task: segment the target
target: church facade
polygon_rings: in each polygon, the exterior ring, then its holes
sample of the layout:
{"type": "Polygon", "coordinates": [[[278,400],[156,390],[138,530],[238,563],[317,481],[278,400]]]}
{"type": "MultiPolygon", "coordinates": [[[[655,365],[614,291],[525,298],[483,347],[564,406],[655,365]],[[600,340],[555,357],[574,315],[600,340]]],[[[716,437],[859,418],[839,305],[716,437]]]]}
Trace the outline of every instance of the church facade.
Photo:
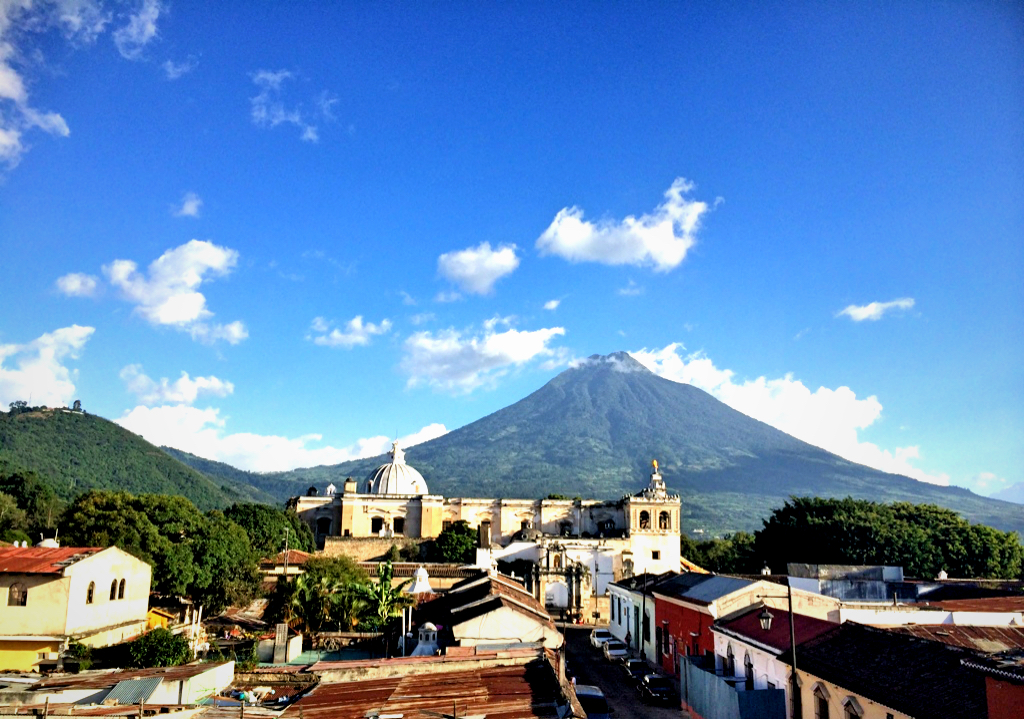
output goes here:
{"type": "Polygon", "coordinates": [[[527,560],[535,565],[533,576],[525,579],[550,606],[581,606],[581,596],[603,597],[609,583],[634,574],[680,571],[680,497],[668,491],[655,461],[648,486],[614,501],[575,499],[448,498],[429,493],[426,482],[419,472],[405,462],[404,453],[395,443],[390,454],[391,461],[382,465],[363,480],[347,479],[341,493],[331,484],[322,495],[312,486],[306,496],[292,498],[290,504],[312,529],[321,548],[328,540],[333,546],[347,538],[387,537],[419,539],[434,538],[453,523],[462,519],[478,531],[481,560],[527,560]]]}

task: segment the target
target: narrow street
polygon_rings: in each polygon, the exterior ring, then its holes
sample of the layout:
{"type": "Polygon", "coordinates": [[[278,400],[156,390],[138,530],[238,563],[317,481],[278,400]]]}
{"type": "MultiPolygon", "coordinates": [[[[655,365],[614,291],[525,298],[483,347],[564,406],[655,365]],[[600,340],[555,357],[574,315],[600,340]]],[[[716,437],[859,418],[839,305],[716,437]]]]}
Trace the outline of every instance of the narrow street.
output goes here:
{"type": "Polygon", "coordinates": [[[595,685],[602,689],[611,708],[615,710],[614,719],[679,719],[683,714],[679,707],[650,706],[641,703],[640,696],[619,665],[608,662],[600,651],[590,646],[589,637],[592,627],[568,625],[562,629],[566,642],[568,663],[571,669],[575,673],[577,684],[588,684],[595,685]]]}

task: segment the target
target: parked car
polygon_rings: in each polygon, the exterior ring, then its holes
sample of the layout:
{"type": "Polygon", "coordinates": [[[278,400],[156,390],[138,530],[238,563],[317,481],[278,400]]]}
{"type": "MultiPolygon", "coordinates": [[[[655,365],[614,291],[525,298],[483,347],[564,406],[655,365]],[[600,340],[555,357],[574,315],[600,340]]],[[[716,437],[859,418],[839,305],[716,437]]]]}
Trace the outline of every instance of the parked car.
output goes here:
{"type": "Polygon", "coordinates": [[[622,642],[613,639],[604,643],[602,650],[606,659],[613,662],[618,662],[629,658],[629,648],[622,642]]]}
{"type": "Polygon", "coordinates": [[[605,643],[615,638],[608,629],[593,629],[590,635],[590,642],[593,647],[597,649],[601,649],[605,643]]]}
{"type": "Polygon", "coordinates": [[[643,677],[650,673],[651,669],[647,662],[641,659],[631,659],[624,660],[621,665],[622,669],[629,681],[631,685],[637,685],[642,681],[643,677]]]}
{"type": "Polygon", "coordinates": [[[647,674],[638,685],[641,699],[645,704],[678,705],[679,701],[674,683],[667,677],[655,674],[647,674]]]}
{"type": "Polygon", "coordinates": [[[591,685],[577,685],[575,688],[576,696],[589,719],[610,719],[610,716],[613,712],[608,705],[605,697],[602,691],[599,687],[591,685]]]}

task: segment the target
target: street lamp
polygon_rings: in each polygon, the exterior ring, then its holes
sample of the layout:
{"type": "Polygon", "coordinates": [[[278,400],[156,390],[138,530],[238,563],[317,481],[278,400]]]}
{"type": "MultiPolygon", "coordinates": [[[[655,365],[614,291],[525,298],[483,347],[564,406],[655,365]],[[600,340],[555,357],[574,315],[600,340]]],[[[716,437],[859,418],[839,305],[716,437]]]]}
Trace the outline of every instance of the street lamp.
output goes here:
{"type": "MultiPolygon", "coordinates": [[[[793,610],[791,581],[787,576],[787,595],[790,636],[791,664],[791,694],[792,714],[793,718],[797,719],[799,688],[797,678],[794,617],[793,610]]],[[[761,628],[766,632],[770,630],[773,616],[766,606],[758,616],[761,628]]],[[[765,595],[760,598],[782,599],[782,596],[765,595]]]]}

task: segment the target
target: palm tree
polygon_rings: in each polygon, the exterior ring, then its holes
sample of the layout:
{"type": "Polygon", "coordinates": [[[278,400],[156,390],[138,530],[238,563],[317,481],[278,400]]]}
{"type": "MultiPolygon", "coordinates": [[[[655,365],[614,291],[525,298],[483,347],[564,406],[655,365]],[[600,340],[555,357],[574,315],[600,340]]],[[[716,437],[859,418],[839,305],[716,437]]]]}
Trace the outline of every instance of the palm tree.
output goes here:
{"type": "Polygon", "coordinates": [[[379,625],[382,629],[389,619],[400,615],[404,608],[413,604],[414,598],[410,595],[406,594],[401,591],[411,583],[412,579],[406,580],[396,587],[392,585],[393,573],[393,567],[391,562],[383,562],[378,565],[378,583],[366,586],[367,594],[371,608],[379,625]]]}

